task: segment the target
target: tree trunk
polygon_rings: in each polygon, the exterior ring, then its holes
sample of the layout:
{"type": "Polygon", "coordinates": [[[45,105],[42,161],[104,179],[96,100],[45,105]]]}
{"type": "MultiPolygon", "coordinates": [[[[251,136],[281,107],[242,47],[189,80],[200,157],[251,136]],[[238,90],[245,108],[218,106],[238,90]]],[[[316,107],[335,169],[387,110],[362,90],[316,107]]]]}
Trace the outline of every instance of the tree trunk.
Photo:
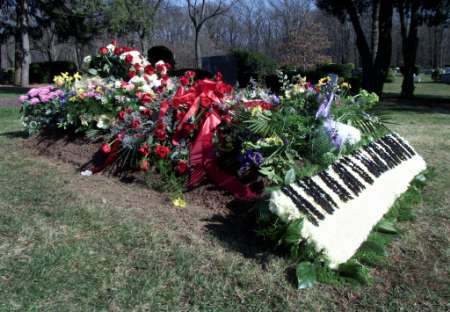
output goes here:
{"type": "Polygon", "coordinates": [[[201,69],[202,68],[201,57],[201,52],[199,38],[200,30],[201,30],[200,28],[196,28],[195,31],[195,43],[194,41],[195,49],[195,65],[197,69],[201,69]]]}
{"type": "Polygon", "coordinates": [[[371,40],[371,45],[372,57],[373,57],[372,61],[375,62],[375,59],[378,52],[379,36],[380,34],[379,29],[380,7],[380,1],[378,0],[373,0],[372,3],[372,19],[371,40]]]}
{"type": "Polygon", "coordinates": [[[23,55],[21,69],[21,87],[29,87],[29,67],[31,62],[30,47],[29,37],[28,30],[28,6],[27,1],[22,1],[21,5],[23,5],[21,20],[21,36],[23,55]]]}
{"type": "Polygon", "coordinates": [[[404,69],[403,76],[404,76],[402,84],[401,96],[405,98],[410,98],[414,96],[414,79],[415,67],[418,44],[418,10],[419,8],[417,2],[412,2],[410,9],[409,27],[407,27],[406,23],[404,7],[399,7],[399,12],[401,24],[402,45],[402,49],[404,64],[404,69]],[[409,31],[406,30],[409,28],[409,31]]]}
{"type": "Polygon", "coordinates": [[[377,44],[378,48],[377,49],[378,52],[375,59],[374,68],[375,82],[374,80],[375,89],[374,91],[378,94],[382,94],[384,82],[386,78],[391,62],[392,52],[392,37],[391,32],[392,28],[393,6],[392,1],[388,0],[380,0],[379,9],[379,21],[378,25],[379,29],[378,31],[379,37],[377,44]]]}
{"type": "Polygon", "coordinates": [[[14,38],[15,40],[14,44],[15,48],[14,57],[14,84],[19,86],[21,83],[21,76],[22,56],[21,38],[19,30],[17,27],[14,38]]]}
{"type": "Polygon", "coordinates": [[[373,68],[372,55],[359,19],[358,13],[353,1],[348,1],[347,11],[349,15],[355,31],[356,37],[356,45],[358,49],[361,58],[362,74],[362,87],[368,91],[371,92],[375,91],[374,83],[375,79],[373,68]]]}

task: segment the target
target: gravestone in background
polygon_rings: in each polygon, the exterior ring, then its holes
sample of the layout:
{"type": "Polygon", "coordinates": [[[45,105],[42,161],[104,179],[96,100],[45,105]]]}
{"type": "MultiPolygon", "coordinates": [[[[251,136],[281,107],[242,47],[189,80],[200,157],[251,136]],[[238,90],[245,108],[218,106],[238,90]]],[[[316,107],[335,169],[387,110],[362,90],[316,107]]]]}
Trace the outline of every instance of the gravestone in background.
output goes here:
{"type": "Polygon", "coordinates": [[[224,55],[220,56],[202,57],[202,69],[206,70],[214,74],[217,72],[221,72],[223,74],[224,80],[227,83],[233,85],[237,82],[237,73],[236,62],[235,58],[231,55],[224,55]]]}
{"type": "Polygon", "coordinates": [[[147,54],[149,62],[153,65],[157,62],[161,60],[165,62],[165,63],[169,63],[172,67],[174,69],[176,63],[172,51],[168,48],[164,46],[154,46],[148,50],[147,54]]]}
{"type": "Polygon", "coordinates": [[[442,74],[441,77],[441,81],[444,83],[450,84],[450,73],[445,73],[447,74],[442,74]]]}

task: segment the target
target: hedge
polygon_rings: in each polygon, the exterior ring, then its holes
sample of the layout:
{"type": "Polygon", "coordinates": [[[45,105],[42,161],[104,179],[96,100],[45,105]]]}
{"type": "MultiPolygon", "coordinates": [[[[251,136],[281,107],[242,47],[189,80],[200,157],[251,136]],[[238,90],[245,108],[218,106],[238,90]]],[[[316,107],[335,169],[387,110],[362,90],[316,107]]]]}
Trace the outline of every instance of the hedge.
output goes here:
{"type": "Polygon", "coordinates": [[[72,62],[66,61],[56,61],[52,62],[46,62],[32,63],[30,66],[30,83],[50,83],[53,79],[54,76],[58,75],[63,72],[67,72],[70,74],[74,74],[78,69],[76,64],[72,62]]]}

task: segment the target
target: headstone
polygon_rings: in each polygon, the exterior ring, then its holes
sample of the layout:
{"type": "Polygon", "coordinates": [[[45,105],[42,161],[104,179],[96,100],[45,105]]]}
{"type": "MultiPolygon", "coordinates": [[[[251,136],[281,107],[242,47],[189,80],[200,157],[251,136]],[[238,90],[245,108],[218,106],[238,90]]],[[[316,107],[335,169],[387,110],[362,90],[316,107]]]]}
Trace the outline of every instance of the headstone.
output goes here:
{"type": "Polygon", "coordinates": [[[443,74],[439,77],[441,77],[441,82],[445,83],[450,84],[450,73],[445,73],[447,74],[443,74]]]}
{"type": "Polygon", "coordinates": [[[172,51],[168,48],[164,46],[154,46],[148,50],[147,54],[149,62],[154,65],[157,62],[161,60],[165,62],[165,63],[169,63],[174,69],[176,63],[172,51]]]}
{"type": "Polygon", "coordinates": [[[214,74],[220,72],[223,74],[224,80],[227,83],[233,85],[237,82],[237,73],[236,62],[235,58],[231,55],[223,55],[219,56],[203,57],[202,60],[202,68],[214,74]]]}

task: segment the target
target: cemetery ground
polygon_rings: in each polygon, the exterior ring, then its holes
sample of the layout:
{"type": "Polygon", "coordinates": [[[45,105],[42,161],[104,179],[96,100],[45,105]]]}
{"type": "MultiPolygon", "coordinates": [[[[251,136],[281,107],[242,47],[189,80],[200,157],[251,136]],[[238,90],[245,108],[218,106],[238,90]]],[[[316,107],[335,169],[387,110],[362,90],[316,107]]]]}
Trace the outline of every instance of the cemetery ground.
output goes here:
{"type": "MultiPolygon", "coordinates": [[[[172,208],[153,192],[104,175],[81,177],[73,164],[40,155],[26,144],[21,130],[18,107],[0,107],[0,311],[90,311],[97,310],[120,311],[354,311],[449,311],[450,214],[450,110],[408,106],[403,109],[393,109],[394,129],[407,139],[435,170],[435,175],[425,187],[423,202],[414,207],[415,221],[399,223],[402,234],[388,249],[389,255],[385,264],[373,269],[374,281],[370,286],[345,286],[319,285],[311,289],[298,291],[290,277],[292,264],[285,258],[259,246],[256,239],[240,226],[233,226],[240,216],[217,214],[214,209],[205,209],[193,203],[182,209],[172,208]]],[[[16,97],[0,95],[4,103],[13,103],[16,97]]],[[[215,198],[206,199],[214,203],[215,198]]]]}
{"type": "MultiPolygon", "coordinates": [[[[420,74],[421,82],[415,84],[415,90],[414,95],[419,99],[426,99],[431,101],[442,100],[446,100],[450,99],[450,84],[441,83],[432,81],[431,75],[420,74]]],[[[390,96],[398,96],[401,90],[402,78],[401,76],[395,76],[393,83],[385,83],[384,86],[383,92],[390,96]]]]}

